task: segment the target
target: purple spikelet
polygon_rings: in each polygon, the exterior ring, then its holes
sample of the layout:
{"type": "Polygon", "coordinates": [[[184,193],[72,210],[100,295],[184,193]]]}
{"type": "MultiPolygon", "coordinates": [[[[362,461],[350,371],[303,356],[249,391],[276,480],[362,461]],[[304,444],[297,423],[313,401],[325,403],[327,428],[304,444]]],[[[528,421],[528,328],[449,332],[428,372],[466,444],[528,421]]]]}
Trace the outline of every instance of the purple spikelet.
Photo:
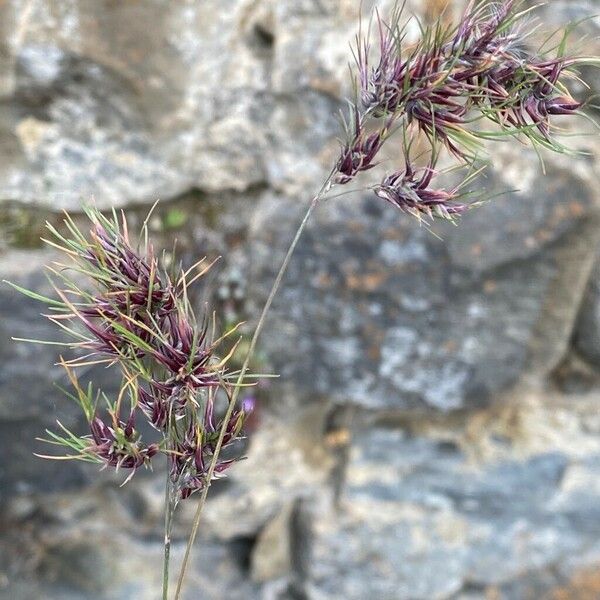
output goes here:
{"type": "Polygon", "coordinates": [[[440,149],[444,148],[465,167],[471,167],[483,151],[482,140],[491,137],[481,126],[486,121],[500,127],[500,135],[519,137],[559,152],[564,150],[554,136],[553,117],[576,114],[583,105],[568,94],[564,82],[583,60],[564,56],[564,43],[557,46],[555,57],[529,50],[525,44],[527,11],[518,11],[520,0],[505,0],[497,2],[470,2],[457,27],[446,26],[439,22],[423,29],[420,40],[410,46],[405,43],[406,31],[401,25],[401,8],[393,9],[389,23],[376,16],[378,48],[376,60],[372,61],[369,32],[360,31],[355,57],[358,66],[356,102],[350,103],[350,118],[333,182],[344,185],[350,182],[360,173],[376,166],[379,151],[395,130],[403,133],[402,152],[406,160],[406,168],[389,175],[375,188],[376,194],[409,213],[421,216],[454,218],[464,212],[466,206],[457,200],[458,190],[430,189],[429,184],[440,149]],[[413,141],[419,136],[427,140],[431,153],[430,166],[425,170],[414,167],[410,149],[413,141]]]}
{"type": "MultiPolygon", "coordinates": [[[[89,423],[89,435],[76,436],[61,425],[62,433],[50,433],[52,443],[62,445],[76,452],[72,457],[97,462],[109,467],[131,471],[128,480],[141,466],[148,467],[157,454],[167,455],[173,486],[181,497],[186,497],[207,483],[208,470],[223,421],[216,404],[231,397],[228,363],[231,350],[220,356],[219,350],[236,328],[213,340],[207,314],[197,321],[188,298],[188,272],[179,268],[169,272],[161,267],[149,244],[140,250],[130,241],[126,219],[108,218],[95,210],[88,210],[92,228],[86,237],[68,216],[64,223],[72,236],[67,238],[50,226],[55,241],[53,245],[64,249],[77,270],[88,275],[91,284],[86,288],[62,275],[58,281],[67,286],[62,290],[56,285],[60,301],[48,299],[54,310],[47,316],[73,338],[72,347],[80,352],[78,357],[62,363],[75,390],[74,398],[80,404],[89,423]],[[81,388],[74,370],[102,362],[121,373],[122,383],[118,397],[111,399],[100,392],[81,388]],[[155,438],[146,444],[135,424],[142,417],[153,429],[155,438]],[[104,412],[97,407],[103,400],[107,404],[104,412]]],[[[241,437],[246,411],[240,407],[226,424],[224,447],[233,446],[241,437]]],[[[217,463],[214,476],[220,476],[235,459],[217,463]]]]}
{"type": "Polygon", "coordinates": [[[436,172],[432,166],[428,166],[421,169],[415,169],[407,162],[404,170],[387,176],[382,183],[375,187],[376,196],[385,200],[401,210],[418,218],[440,218],[448,220],[453,220],[468,210],[468,205],[459,201],[461,196],[458,187],[448,190],[431,188],[430,185],[436,172]]]}

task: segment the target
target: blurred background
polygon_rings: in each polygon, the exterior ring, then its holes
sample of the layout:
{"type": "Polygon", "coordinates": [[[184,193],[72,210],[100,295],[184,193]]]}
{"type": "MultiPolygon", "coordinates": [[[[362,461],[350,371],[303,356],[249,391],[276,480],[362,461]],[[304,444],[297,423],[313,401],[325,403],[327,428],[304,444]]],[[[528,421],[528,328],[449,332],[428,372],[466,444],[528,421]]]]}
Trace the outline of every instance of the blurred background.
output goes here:
{"type": "MultiPolygon", "coordinates": [[[[569,144],[588,153],[580,158],[545,156],[545,173],[535,153],[515,142],[497,146],[483,186],[490,193],[517,189],[466,215],[460,227],[436,227],[437,237],[364,191],[328,201],[319,210],[299,248],[267,325],[256,366],[282,376],[257,390],[258,406],[249,427],[248,457],[211,491],[186,598],[209,600],[592,600],[600,598],[600,242],[597,138],[593,125],[579,118],[569,144]]],[[[150,224],[158,246],[171,247],[175,237],[184,260],[222,256],[198,297],[210,297],[223,321],[247,320],[249,333],[302,211],[336,158],[337,114],[348,91],[349,43],[358,30],[359,0],[6,0],[0,3],[0,276],[48,294],[43,266],[55,256],[39,242],[46,220],[60,224],[62,208],[79,214],[83,203],[123,208],[135,226],[158,198],[162,200],[150,224]]],[[[36,438],[57,419],[84,432],[77,410],[52,384],[63,382],[54,347],[11,343],[10,336],[56,339],[56,331],[40,315],[42,307],[0,286],[0,600],[122,600],[158,598],[162,552],[162,473],[139,473],[129,485],[93,466],[40,460],[36,438]]],[[[537,12],[544,24],[539,36],[569,21],[586,19],[574,37],[588,54],[598,55],[599,0],[550,0],[537,12]]],[[[180,511],[175,531],[174,570],[178,567],[196,502],[190,499],[180,511]]],[[[408,0],[406,12],[431,20],[443,10],[448,0],[408,0]]],[[[600,78],[593,72],[584,74],[592,90],[574,89],[582,98],[599,92],[600,78]]],[[[111,392],[111,373],[101,369],[88,374],[111,392]]],[[[363,1],[363,11],[389,7],[390,2],[363,1]]],[[[451,0],[447,14],[457,16],[465,2],[451,0]]]]}

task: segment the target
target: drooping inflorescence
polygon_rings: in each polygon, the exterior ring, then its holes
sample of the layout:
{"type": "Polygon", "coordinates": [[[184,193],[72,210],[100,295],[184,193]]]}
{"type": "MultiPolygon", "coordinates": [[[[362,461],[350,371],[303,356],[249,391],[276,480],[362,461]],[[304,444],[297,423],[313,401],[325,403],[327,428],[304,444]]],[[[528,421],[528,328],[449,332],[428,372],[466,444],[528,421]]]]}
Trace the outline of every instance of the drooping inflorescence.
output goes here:
{"type": "MultiPolygon", "coordinates": [[[[69,448],[71,458],[91,461],[119,469],[129,470],[130,478],[140,466],[149,466],[156,454],[166,454],[172,483],[180,498],[186,498],[206,485],[208,466],[212,459],[222,421],[216,409],[217,402],[230,401],[232,394],[231,373],[228,363],[236,344],[221,356],[219,350],[237,328],[216,339],[207,314],[199,321],[195,318],[188,296],[188,285],[209,270],[201,260],[185,272],[181,267],[172,274],[163,269],[147,240],[143,248],[135,248],[131,242],[125,218],[107,217],[91,208],[87,213],[92,226],[88,236],[84,235],[68,215],[65,220],[67,236],[48,225],[53,238],[47,242],[71,258],[68,264],[57,263],[49,270],[58,298],[46,298],[18,287],[19,291],[46,302],[50,311],[46,316],[72,339],[68,344],[78,354],[75,358],[61,361],[75,390],[71,397],[79,403],[89,424],[89,435],[77,436],[59,423],[60,432],[49,432],[48,442],[69,448]],[[80,386],[76,372],[77,368],[100,363],[119,369],[122,382],[120,393],[114,399],[80,386]],[[139,418],[145,419],[156,432],[155,440],[146,443],[135,424],[139,418]]],[[[232,413],[223,446],[230,446],[240,439],[245,418],[253,407],[244,406],[232,413]]],[[[221,475],[235,460],[230,459],[217,462],[213,476],[221,475]]]]}
{"type": "Polygon", "coordinates": [[[436,173],[435,164],[441,148],[445,148],[468,170],[481,158],[483,140],[516,137],[561,153],[566,150],[556,139],[552,116],[576,114],[583,105],[570,95],[565,83],[568,77],[577,78],[577,67],[592,59],[570,57],[565,54],[566,34],[550,49],[535,51],[528,50],[526,24],[531,29],[528,9],[520,10],[521,0],[473,2],[469,4],[457,26],[445,25],[441,19],[430,27],[420,24],[421,36],[417,42],[407,43],[407,29],[402,23],[403,3],[394,9],[388,22],[377,15],[378,50],[374,61],[370,45],[370,28],[359,33],[355,55],[358,68],[356,98],[350,105],[350,117],[345,127],[346,135],[334,176],[334,183],[347,184],[361,172],[374,167],[381,148],[394,131],[402,130],[405,169],[387,176],[382,183],[374,188],[376,195],[419,217],[438,217],[452,220],[471,206],[457,201],[457,189],[445,191],[428,187],[436,173]],[[430,152],[427,168],[413,165],[417,158],[411,155],[410,146],[419,135],[427,140],[430,152]]]}

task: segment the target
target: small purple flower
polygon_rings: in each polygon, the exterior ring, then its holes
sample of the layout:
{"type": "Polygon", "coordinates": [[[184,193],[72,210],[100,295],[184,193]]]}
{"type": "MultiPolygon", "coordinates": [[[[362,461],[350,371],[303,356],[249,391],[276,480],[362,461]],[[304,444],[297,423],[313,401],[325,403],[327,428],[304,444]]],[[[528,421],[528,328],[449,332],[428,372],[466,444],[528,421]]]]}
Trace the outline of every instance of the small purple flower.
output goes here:
{"type": "MultiPolygon", "coordinates": [[[[186,499],[194,493],[203,489],[206,484],[210,464],[214,455],[218,434],[223,424],[221,420],[216,427],[212,426],[208,429],[204,428],[201,423],[191,423],[182,439],[177,443],[170,457],[170,475],[173,482],[177,483],[182,499],[186,499]]],[[[232,445],[239,437],[245,416],[244,410],[240,410],[233,414],[228,424],[224,438],[222,448],[226,448],[232,445]]],[[[219,459],[215,467],[213,478],[218,478],[232,465],[240,459],[219,459]]]]}
{"type": "Polygon", "coordinates": [[[158,386],[150,384],[150,391],[140,387],[138,394],[138,405],[153,427],[159,430],[164,430],[167,424],[169,411],[168,399],[169,395],[161,391],[158,386]]]}
{"type": "Polygon", "coordinates": [[[337,165],[336,183],[346,184],[360,172],[374,167],[378,152],[394,127],[403,131],[406,139],[414,137],[407,127],[412,124],[425,135],[434,154],[442,144],[462,163],[473,163],[478,152],[477,138],[487,138],[490,134],[473,126],[476,121],[490,120],[500,125],[507,135],[525,136],[534,142],[561,149],[552,139],[550,116],[576,113],[582,105],[567,96],[561,80],[578,64],[578,60],[561,56],[549,57],[528,50],[525,45],[525,12],[516,11],[519,0],[506,0],[497,2],[470,2],[458,27],[454,30],[437,25],[425,29],[420,40],[409,47],[405,42],[406,33],[401,24],[401,8],[394,9],[390,23],[385,23],[377,16],[379,32],[379,59],[371,65],[368,34],[360,34],[357,46],[358,84],[358,101],[350,106],[353,125],[337,165]],[[378,131],[368,137],[364,132],[372,127],[378,131]]]}
{"type": "Polygon", "coordinates": [[[253,413],[256,407],[257,399],[253,396],[249,395],[244,398],[242,402],[242,410],[245,415],[249,415],[249,414],[253,413]]]}
{"type": "Polygon", "coordinates": [[[374,160],[380,149],[385,139],[385,131],[377,131],[367,135],[364,130],[364,128],[357,115],[356,117],[354,134],[351,140],[345,145],[343,149],[337,165],[337,171],[336,182],[340,184],[345,184],[349,182],[360,172],[369,170],[376,166],[374,160]]]}
{"type": "Polygon", "coordinates": [[[429,187],[432,179],[436,172],[431,165],[421,169],[414,169],[407,160],[405,171],[400,171],[386,177],[381,184],[375,188],[375,194],[380,198],[389,202],[401,210],[410,214],[420,219],[424,217],[433,218],[442,218],[448,220],[453,220],[468,209],[468,205],[459,202],[460,194],[458,186],[449,190],[439,189],[433,189],[429,187]]]}
{"type": "Polygon", "coordinates": [[[88,246],[83,258],[101,271],[104,275],[97,281],[108,293],[103,297],[115,308],[132,312],[142,309],[167,311],[173,309],[173,296],[169,287],[163,283],[157,262],[149,247],[147,256],[143,257],[131,247],[128,237],[117,230],[109,231],[101,223],[96,223],[90,233],[93,243],[88,246]]]}
{"type": "Polygon", "coordinates": [[[452,44],[452,50],[456,51],[462,48],[464,55],[474,57],[480,56],[487,53],[493,53],[505,48],[508,43],[514,41],[516,37],[513,30],[508,27],[508,23],[519,0],[505,0],[498,2],[485,2],[481,3],[471,0],[468,5],[461,20],[452,44]]]}
{"type": "Polygon", "coordinates": [[[572,114],[577,111],[582,107],[582,103],[577,101],[570,97],[566,96],[558,96],[546,101],[545,108],[548,115],[567,115],[572,114]]]}
{"type": "Polygon", "coordinates": [[[140,436],[134,426],[134,413],[132,412],[126,422],[113,417],[113,423],[111,427],[96,415],[90,424],[90,428],[92,437],[87,452],[96,456],[104,461],[106,465],[118,468],[131,469],[135,470],[140,467],[149,463],[152,457],[158,453],[159,449],[158,444],[143,445],[140,440],[140,436]]]}
{"type": "Polygon", "coordinates": [[[199,330],[191,324],[184,313],[171,313],[165,318],[160,334],[160,338],[153,343],[152,355],[156,361],[165,367],[169,375],[165,383],[186,386],[192,391],[204,387],[218,387],[224,369],[215,368],[213,364],[214,352],[214,347],[208,340],[208,331],[205,325],[199,330]]]}

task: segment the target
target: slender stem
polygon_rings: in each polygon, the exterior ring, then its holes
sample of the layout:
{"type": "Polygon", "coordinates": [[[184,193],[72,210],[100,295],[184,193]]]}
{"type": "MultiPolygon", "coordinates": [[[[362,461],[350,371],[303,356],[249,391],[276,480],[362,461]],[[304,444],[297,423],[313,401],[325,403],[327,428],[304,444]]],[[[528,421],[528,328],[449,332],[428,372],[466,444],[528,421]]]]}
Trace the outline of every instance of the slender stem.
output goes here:
{"type": "MultiPolygon", "coordinates": [[[[164,533],[163,581],[162,590],[162,600],[168,600],[171,541],[173,521],[175,510],[178,503],[178,492],[176,485],[172,478],[169,452],[167,452],[167,459],[165,481],[165,493],[164,506],[165,510],[164,533]]],[[[165,438],[166,446],[167,450],[173,447],[174,441],[177,432],[176,428],[177,424],[172,415],[173,404],[171,403],[166,425],[165,438]]]]}
{"type": "Polygon", "coordinates": [[[162,600],[168,600],[169,576],[170,553],[171,545],[171,537],[174,508],[174,497],[169,469],[167,465],[165,489],[165,513],[164,536],[163,580],[162,587],[162,600]]]}
{"type": "Polygon", "coordinates": [[[248,349],[224,418],[210,466],[206,477],[206,481],[200,497],[198,506],[195,514],[191,533],[188,540],[179,576],[174,600],[179,600],[191,552],[199,527],[201,514],[206,500],[226,432],[228,424],[234,409],[246,373],[268,313],[286,272],[297,245],[312,214],[322,198],[331,188],[332,173],[330,174],[319,192],[312,200],[302,221],[299,226],[286,254],[262,311],[248,349]]]}

